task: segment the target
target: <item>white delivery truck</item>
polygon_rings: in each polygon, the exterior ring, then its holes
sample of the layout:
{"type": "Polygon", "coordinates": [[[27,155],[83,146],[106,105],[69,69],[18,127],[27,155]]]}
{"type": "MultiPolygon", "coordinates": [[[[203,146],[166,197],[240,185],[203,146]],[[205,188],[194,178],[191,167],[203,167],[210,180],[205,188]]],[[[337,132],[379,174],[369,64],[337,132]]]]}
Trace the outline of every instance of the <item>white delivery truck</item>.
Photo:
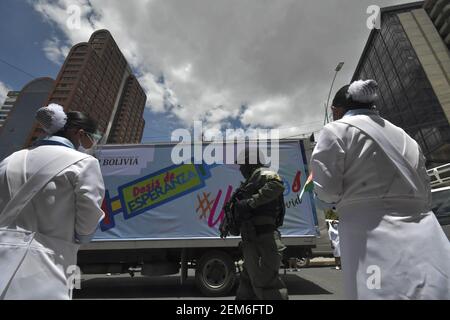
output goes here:
{"type": "MultiPolygon", "coordinates": [[[[235,285],[237,263],[241,258],[239,247],[240,237],[220,239],[218,229],[224,214],[222,207],[243,179],[237,165],[196,163],[174,164],[172,153],[177,144],[171,143],[145,145],[106,145],[101,147],[96,155],[100,162],[106,188],[106,193],[103,208],[106,214],[92,243],[82,247],[78,256],[78,264],[84,274],[128,273],[133,276],[135,271],[140,271],[142,275],[156,276],[180,273],[181,283],[186,280],[188,268],[195,268],[196,285],[207,296],[225,296],[235,285]]],[[[307,257],[315,245],[317,230],[317,220],[312,194],[306,193],[301,202],[298,197],[308,176],[305,146],[310,141],[296,140],[282,140],[279,144],[279,174],[283,178],[286,189],[284,194],[286,209],[284,224],[280,231],[287,248],[283,257],[307,257]]],[[[202,144],[201,149],[206,152],[211,151],[211,145],[202,144]]],[[[235,143],[226,145],[226,150],[236,150],[235,143]]]]}

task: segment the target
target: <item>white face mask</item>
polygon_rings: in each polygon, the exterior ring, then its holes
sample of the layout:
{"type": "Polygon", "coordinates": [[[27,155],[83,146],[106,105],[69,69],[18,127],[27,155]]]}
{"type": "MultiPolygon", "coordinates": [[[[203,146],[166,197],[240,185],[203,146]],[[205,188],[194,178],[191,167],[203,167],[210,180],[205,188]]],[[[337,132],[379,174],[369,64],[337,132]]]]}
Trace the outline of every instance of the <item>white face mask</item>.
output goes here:
{"type": "MultiPolygon", "coordinates": [[[[96,135],[99,137],[95,138],[92,138],[91,135],[88,135],[88,136],[92,143],[92,147],[88,149],[84,148],[80,139],[79,144],[78,151],[92,156],[95,156],[95,153],[97,149],[98,142],[101,138],[101,135],[96,135]]],[[[95,137],[95,134],[94,135],[95,137]]]]}
{"type": "Polygon", "coordinates": [[[80,143],[79,149],[78,147],[78,151],[89,155],[93,156],[95,155],[96,147],[97,146],[94,146],[88,149],[84,148],[80,143]]]}
{"type": "Polygon", "coordinates": [[[77,150],[80,152],[93,156],[95,156],[95,153],[97,148],[97,144],[95,141],[92,146],[92,147],[88,149],[84,148],[81,142],[81,140],[79,146],[77,150]]]}

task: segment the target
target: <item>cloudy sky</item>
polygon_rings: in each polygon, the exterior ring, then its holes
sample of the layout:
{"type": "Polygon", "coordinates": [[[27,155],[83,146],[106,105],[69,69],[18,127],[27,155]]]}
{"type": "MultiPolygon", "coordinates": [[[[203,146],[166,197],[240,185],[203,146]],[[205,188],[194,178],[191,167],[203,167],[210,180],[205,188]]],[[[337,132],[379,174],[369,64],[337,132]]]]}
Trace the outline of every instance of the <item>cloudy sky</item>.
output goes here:
{"type": "MultiPolygon", "coordinates": [[[[193,120],[204,120],[205,127],[220,130],[228,128],[281,128],[283,137],[318,130],[322,126],[324,107],[336,64],[342,60],[346,63],[337,80],[335,90],[350,80],[370,30],[365,26],[370,15],[366,12],[369,5],[387,6],[409,2],[398,0],[134,0],[0,0],[0,12],[4,13],[0,22],[1,59],[35,76],[50,76],[55,78],[70,47],[75,43],[87,41],[94,30],[105,28],[110,31],[147,92],[146,126],[144,141],[168,140],[173,129],[192,126],[193,120]],[[76,18],[78,10],[81,14],[79,22],[76,18]]],[[[31,78],[0,61],[0,101],[9,88],[20,89],[31,78]]]]}

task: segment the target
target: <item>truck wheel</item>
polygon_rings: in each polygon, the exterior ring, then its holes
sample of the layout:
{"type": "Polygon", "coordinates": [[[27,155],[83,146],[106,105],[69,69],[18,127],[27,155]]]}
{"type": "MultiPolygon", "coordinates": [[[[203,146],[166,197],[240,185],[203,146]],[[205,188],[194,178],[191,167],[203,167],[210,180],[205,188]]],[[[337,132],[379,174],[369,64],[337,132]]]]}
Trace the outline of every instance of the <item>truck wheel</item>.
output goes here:
{"type": "Polygon", "coordinates": [[[227,253],[220,251],[211,251],[213,252],[208,252],[203,255],[197,264],[195,275],[195,279],[196,285],[205,296],[214,297],[224,296],[230,292],[234,286],[236,279],[236,267],[233,258],[227,253]]]}
{"type": "Polygon", "coordinates": [[[309,267],[310,261],[310,259],[306,257],[303,257],[298,259],[297,266],[300,268],[305,268],[309,267]]]}

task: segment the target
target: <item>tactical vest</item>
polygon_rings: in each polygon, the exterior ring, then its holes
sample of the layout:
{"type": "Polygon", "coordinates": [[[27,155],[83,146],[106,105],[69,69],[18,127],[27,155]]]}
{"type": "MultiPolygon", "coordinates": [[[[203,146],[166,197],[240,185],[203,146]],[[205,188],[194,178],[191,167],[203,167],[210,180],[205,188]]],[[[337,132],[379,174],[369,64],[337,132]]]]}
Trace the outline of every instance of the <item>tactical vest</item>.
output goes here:
{"type": "MultiPolygon", "coordinates": [[[[279,228],[283,223],[285,212],[285,204],[283,194],[281,194],[278,198],[271,201],[263,205],[259,206],[255,209],[251,209],[252,216],[251,221],[256,225],[273,225],[279,228]]],[[[265,173],[269,170],[265,168],[258,168],[252,175],[243,185],[244,193],[244,198],[250,198],[254,194],[268,181],[270,181],[270,177],[262,176],[261,173],[264,169],[265,173]]]]}

